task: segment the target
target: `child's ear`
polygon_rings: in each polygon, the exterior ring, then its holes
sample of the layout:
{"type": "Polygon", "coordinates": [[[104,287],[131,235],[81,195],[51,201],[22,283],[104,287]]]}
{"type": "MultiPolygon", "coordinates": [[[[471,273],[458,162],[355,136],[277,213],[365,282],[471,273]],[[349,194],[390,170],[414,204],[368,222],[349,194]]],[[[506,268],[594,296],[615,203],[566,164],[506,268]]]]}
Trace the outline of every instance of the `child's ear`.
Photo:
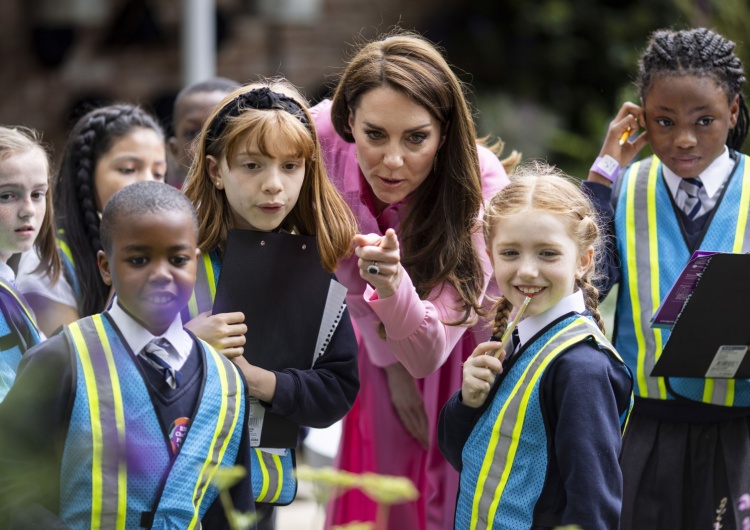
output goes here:
{"type": "Polygon", "coordinates": [[[590,270],[593,265],[594,261],[594,246],[590,246],[581,254],[578,267],[576,273],[576,279],[580,279],[584,277],[586,273],[590,270]]]}
{"type": "Polygon", "coordinates": [[[730,128],[734,128],[736,125],[738,120],[739,114],[740,109],[739,94],[735,96],[735,97],[730,106],[730,128]]]}
{"type": "Polygon", "coordinates": [[[103,280],[106,285],[111,286],[112,282],[110,267],[110,263],[107,254],[103,250],[99,250],[97,254],[97,259],[99,271],[103,280]]]}
{"type": "Polygon", "coordinates": [[[168,140],[167,144],[169,150],[171,154],[175,159],[176,161],[179,157],[179,153],[178,144],[177,138],[175,136],[171,136],[168,140]]]}
{"type": "Polygon", "coordinates": [[[223,183],[221,174],[219,161],[212,155],[207,155],[206,157],[207,171],[213,183],[219,190],[223,190],[223,183]]]}
{"type": "Polygon", "coordinates": [[[494,258],[492,253],[490,249],[485,247],[485,251],[487,254],[489,258],[491,264],[494,269],[494,258]]]}

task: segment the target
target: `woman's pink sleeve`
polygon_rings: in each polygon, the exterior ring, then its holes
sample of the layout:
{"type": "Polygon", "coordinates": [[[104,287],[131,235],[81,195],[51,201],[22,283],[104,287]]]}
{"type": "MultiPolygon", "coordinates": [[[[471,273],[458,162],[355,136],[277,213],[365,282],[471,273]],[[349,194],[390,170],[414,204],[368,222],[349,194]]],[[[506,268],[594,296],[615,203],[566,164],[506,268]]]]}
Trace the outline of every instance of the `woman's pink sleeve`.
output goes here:
{"type": "MultiPolygon", "coordinates": [[[[455,322],[464,315],[458,308],[459,300],[456,290],[448,283],[436,287],[426,301],[420,299],[410,278],[405,274],[396,292],[390,297],[379,299],[375,290],[369,284],[363,294],[364,300],[386,327],[388,348],[367,349],[372,361],[379,366],[386,366],[398,359],[414,377],[422,378],[437,370],[449,356],[461,337],[468,330],[466,326],[447,325],[446,322],[455,322]]],[[[487,149],[479,147],[480,166],[483,182],[483,193],[486,200],[510,182],[498,158],[487,149]]],[[[491,264],[487,255],[480,222],[471,237],[482,264],[484,292],[486,292],[493,273],[491,264]]]]}

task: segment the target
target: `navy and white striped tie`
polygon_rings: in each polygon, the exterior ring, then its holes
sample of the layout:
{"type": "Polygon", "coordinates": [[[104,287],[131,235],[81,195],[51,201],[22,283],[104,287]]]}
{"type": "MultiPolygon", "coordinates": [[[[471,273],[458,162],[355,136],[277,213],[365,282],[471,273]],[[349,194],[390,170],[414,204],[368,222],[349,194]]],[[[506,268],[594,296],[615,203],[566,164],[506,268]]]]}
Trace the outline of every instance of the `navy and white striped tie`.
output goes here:
{"type": "Polygon", "coordinates": [[[153,340],[147,344],[140,353],[143,358],[155,369],[163,374],[165,382],[173,389],[179,387],[181,380],[181,373],[170,366],[166,361],[172,351],[176,355],[176,351],[169,341],[163,338],[153,340]]]}
{"type": "Polygon", "coordinates": [[[677,201],[678,206],[685,212],[689,219],[693,220],[706,213],[704,201],[707,197],[702,181],[698,178],[682,178],[678,188],[677,201]]]}

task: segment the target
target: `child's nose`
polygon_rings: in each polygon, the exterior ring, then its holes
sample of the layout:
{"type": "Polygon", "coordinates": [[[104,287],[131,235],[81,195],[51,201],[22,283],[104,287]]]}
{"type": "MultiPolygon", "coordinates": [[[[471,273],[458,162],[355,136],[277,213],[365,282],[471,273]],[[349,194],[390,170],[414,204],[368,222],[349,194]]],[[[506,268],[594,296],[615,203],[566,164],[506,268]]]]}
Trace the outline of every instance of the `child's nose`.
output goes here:
{"type": "Polygon", "coordinates": [[[538,267],[535,259],[525,257],[520,260],[518,272],[519,277],[526,278],[535,278],[538,274],[538,267]]]}
{"type": "Polygon", "coordinates": [[[20,218],[28,219],[34,215],[35,211],[33,201],[30,196],[26,198],[21,201],[21,206],[19,209],[18,214],[20,218]]]}
{"type": "Polygon", "coordinates": [[[269,168],[267,175],[263,183],[263,191],[267,193],[274,194],[280,192],[283,188],[280,171],[278,168],[269,168]]]}
{"type": "Polygon", "coordinates": [[[154,260],[151,278],[152,281],[159,282],[171,281],[172,277],[171,267],[168,260],[154,260]]]}
{"type": "Polygon", "coordinates": [[[692,129],[693,128],[685,127],[678,130],[676,145],[681,148],[688,148],[693,147],[697,144],[696,136],[692,129]]]}

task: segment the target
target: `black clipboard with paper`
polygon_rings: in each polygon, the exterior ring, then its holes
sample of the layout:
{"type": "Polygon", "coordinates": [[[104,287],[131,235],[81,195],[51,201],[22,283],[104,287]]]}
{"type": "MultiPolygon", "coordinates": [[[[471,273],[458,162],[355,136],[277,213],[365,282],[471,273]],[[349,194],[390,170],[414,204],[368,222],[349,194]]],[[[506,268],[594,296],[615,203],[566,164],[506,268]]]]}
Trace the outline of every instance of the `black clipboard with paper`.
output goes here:
{"type": "MultiPolygon", "coordinates": [[[[286,368],[309,369],[313,363],[317,339],[333,274],[322,268],[315,237],[283,233],[230,230],[222,260],[222,268],[217,287],[213,310],[214,314],[238,311],[244,312],[247,329],[244,357],[252,364],[270,370],[280,371],[286,368]]],[[[271,448],[293,448],[297,445],[298,426],[294,422],[265,411],[259,446],[271,448]]]]}
{"type": "Polygon", "coordinates": [[[669,377],[720,378],[750,379],[750,356],[747,351],[750,340],[750,312],[746,309],[750,299],[750,254],[718,253],[712,256],[693,292],[687,300],[673,327],[662,353],[655,365],[651,375],[669,377]]]}

